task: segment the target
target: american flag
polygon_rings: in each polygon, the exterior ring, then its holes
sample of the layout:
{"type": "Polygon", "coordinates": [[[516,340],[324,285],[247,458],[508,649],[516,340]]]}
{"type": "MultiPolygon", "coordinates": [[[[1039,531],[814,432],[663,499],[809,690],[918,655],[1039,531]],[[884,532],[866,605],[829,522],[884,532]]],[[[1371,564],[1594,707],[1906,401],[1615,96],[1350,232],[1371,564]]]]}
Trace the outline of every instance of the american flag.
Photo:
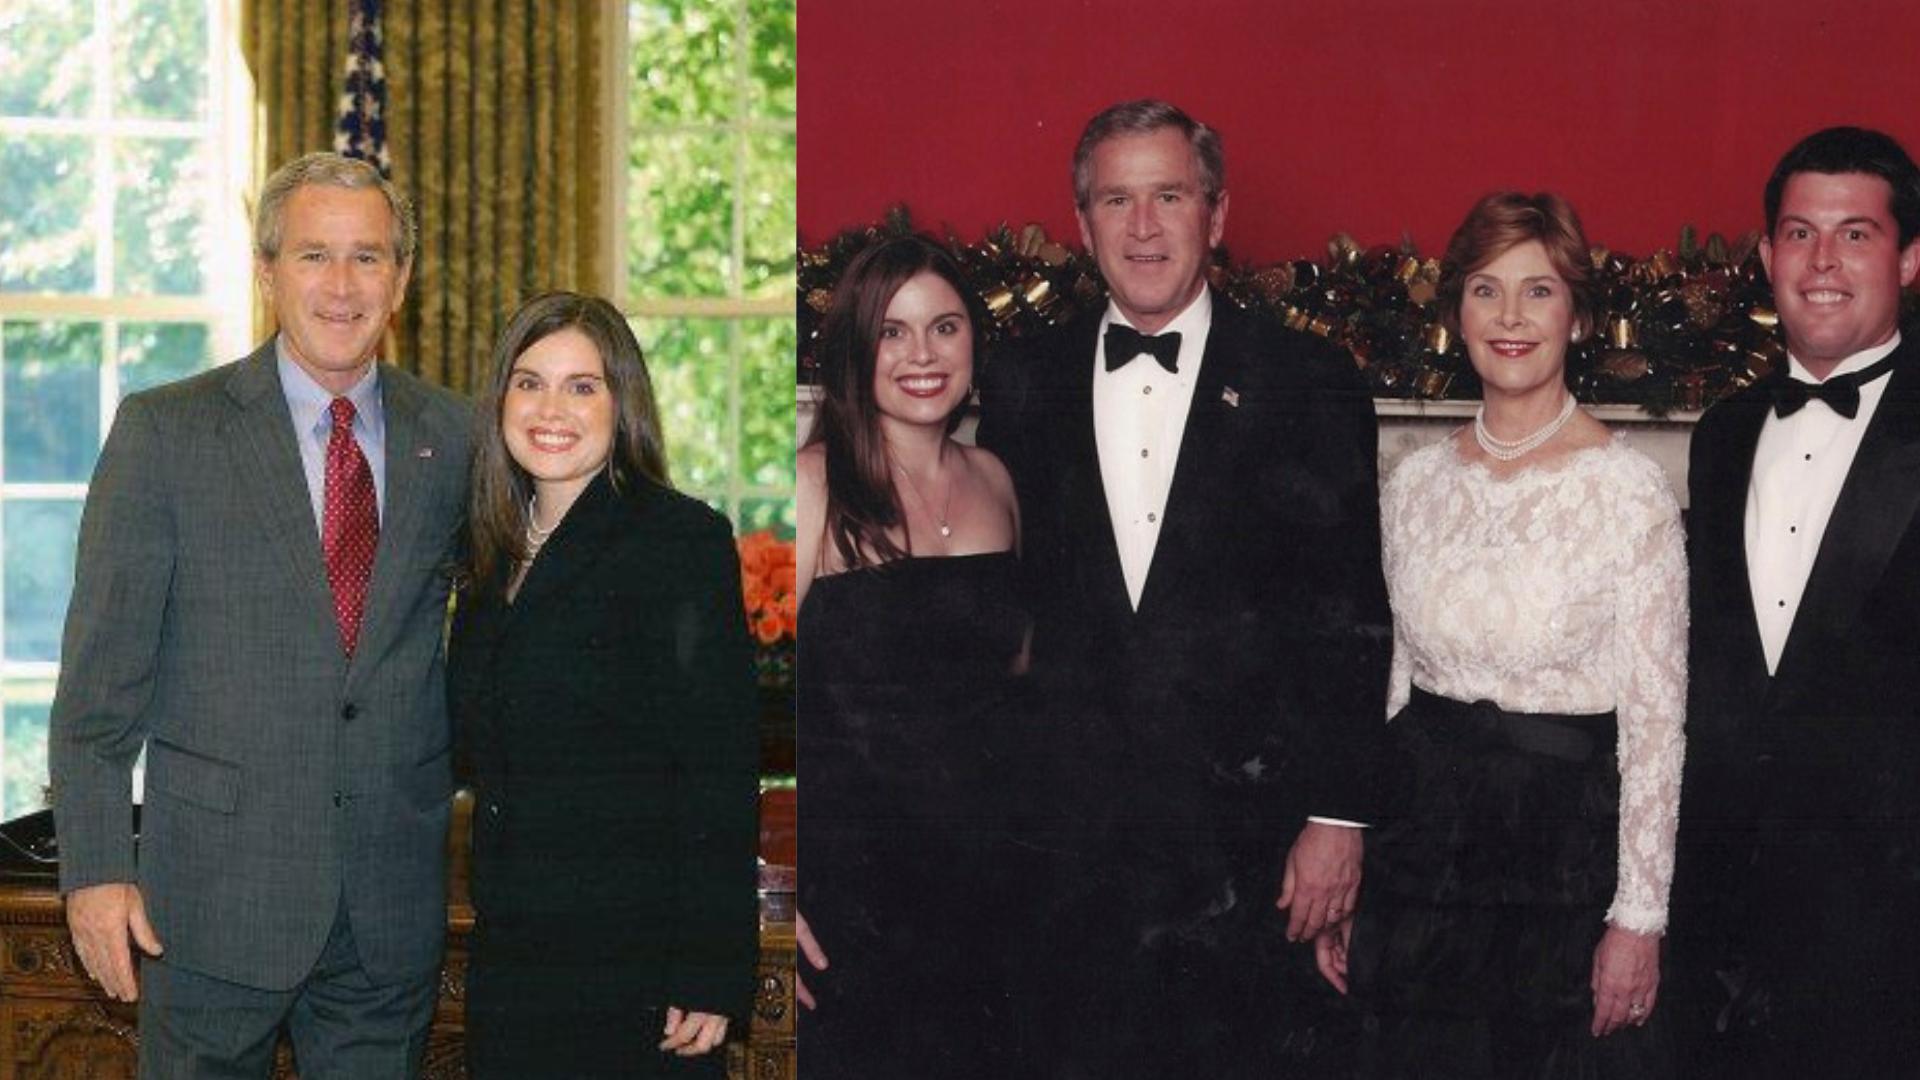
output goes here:
{"type": "Polygon", "coordinates": [[[345,74],[345,91],[340,101],[340,113],[334,149],[344,155],[368,161],[376,165],[383,176],[391,176],[384,115],[387,98],[386,81],[382,58],[383,40],[381,0],[353,0],[345,74]]]}

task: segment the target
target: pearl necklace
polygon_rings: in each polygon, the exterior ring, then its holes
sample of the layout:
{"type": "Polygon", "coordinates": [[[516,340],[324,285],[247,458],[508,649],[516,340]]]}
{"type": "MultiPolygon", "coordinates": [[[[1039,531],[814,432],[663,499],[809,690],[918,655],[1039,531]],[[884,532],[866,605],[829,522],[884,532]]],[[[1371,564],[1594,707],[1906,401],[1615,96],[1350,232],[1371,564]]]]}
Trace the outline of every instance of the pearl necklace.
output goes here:
{"type": "Polygon", "coordinates": [[[529,499],[528,516],[525,536],[527,548],[527,558],[530,562],[538,553],[557,528],[559,523],[542,530],[537,525],[536,499],[529,499]]]}
{"type": "Polygon", "coordinates": [[[1476,413],[1474,421],[1474,436],[1481,449],[1494,459],[1501,461],[1512,461],[1543,445],[1557,434],[1571,418],[1576,408],[1575,398],[1570,393],[1565,396],[1564,404],[1555,418],[1539,429],[1516,441],[1505,441],[1494,436],[1486,426],[1484,403],[1476,413]]]}

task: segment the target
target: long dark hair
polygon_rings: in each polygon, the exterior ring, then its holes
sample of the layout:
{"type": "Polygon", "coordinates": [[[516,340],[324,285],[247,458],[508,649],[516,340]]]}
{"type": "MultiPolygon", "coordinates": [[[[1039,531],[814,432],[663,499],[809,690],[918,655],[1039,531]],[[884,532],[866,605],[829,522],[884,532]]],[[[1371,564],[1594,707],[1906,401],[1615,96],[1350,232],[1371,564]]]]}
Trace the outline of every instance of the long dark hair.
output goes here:
{"type": "Polygon", "coordinates": [[[941,245],[921,235],[905,235],[880,241],[859,252],[842,274],[822,325],[821,374],[823,394],[806,444],[824,447],[827,487],[825,530],[847,569],[889,561],[911,554],[888,534],[904,520],[890,465],[873,390],[878,348],[886,311],[898,290],[915,276],[929,271],[947,282],[962,299],[976,340],[982,324],[976,299],[952,256],[941,245]]]}
{"type": "Polygon", "coordinates": [[[488,593],[500,587],[504,568],[528,558],[525,537],[533,488],[529,475],[512,459],[503,435],[501,413],[514,362],[534,344],[562,330],[575,329],[592,341],[602,359],[608,390],[615,404],[614,434],[606,469],[615,491],[625,491],[643,483],[670,486],[664,443],[651,380],[639,345],[627,321],[613,305],[597,297],[554,291],[528,300],[512,316],[494,351],[491,376],[477,405],[477,423],[469,505],[470,579],[474,588],[488,593]]]}

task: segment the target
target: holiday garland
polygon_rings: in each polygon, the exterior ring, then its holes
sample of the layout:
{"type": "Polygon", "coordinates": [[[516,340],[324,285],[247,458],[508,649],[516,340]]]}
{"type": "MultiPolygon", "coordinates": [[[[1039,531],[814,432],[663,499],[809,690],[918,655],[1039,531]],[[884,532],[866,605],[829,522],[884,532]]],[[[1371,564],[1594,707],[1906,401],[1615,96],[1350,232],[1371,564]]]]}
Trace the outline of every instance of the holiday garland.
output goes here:
{"type": "MultiPolygon", "coordinates": [[[[1599,307],[1595,332],[1569,348],[1568,365],[1576,397],[1585,404],[1634,404],[1657,416],[1676,409],[1698,409],[1771,373],[1786,357],[1754,232],[1731,244],[1716,232],[1703,245],[1688,225],[1675,246],[1638,259],[1595,246],[1590,253],[1599,307]]],[[[1410,243],[1362,249],[1344,232],[1330,239],[1325,257],[1257,266],[1235,265],[1222,248],[1209,271],[1212,286],[1236,305],[1268,314],[1296,329],[1317,333],[1347,348],[1381,399],[1475,400],[1481,389],[1462,348],[1441,323],[1437,301],[1438,259],[1422,258],[1410,243]]],[[[1105,300],[1106,290],[1092,257],[1049,240],[1038,224],[1014,232],[1004,225],[976,243],[945,239],[988,317],[983,335],[986,346],[1044,331],[1105,300]]],[[[845,232],[817,248],[802,247],[798,254],[801,383],[817,382],[816,342],[836,282],[850,259],[871,242],[915,231],[907,209],[896,206],[879,225],[845,232]]],[[[1910,314],[1917,298],[1909,292],[1902,298],[1910,314]]]]}

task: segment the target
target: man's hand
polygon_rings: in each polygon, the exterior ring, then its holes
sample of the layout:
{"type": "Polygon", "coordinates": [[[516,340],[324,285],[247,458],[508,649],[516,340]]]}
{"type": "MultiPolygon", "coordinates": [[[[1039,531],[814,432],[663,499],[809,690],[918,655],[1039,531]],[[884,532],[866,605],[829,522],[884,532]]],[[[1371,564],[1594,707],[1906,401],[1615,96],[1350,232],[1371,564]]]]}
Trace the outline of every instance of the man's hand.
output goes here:
{"type": "MultiPolygon", "coordinates": [[[[817,971],[823,971],[829,966],[827,957],[815,939],[803,914],[796,911],[796,922],[795,933],[797,946],[808,963],[817,971]]],[[[796,998],[801,1005],[810,1010],[817,1008],[817,1001],[796,972],[796,998]]]]}
{"type": "Polygon", "coordinates": [[[130,1002],[138,999],[138,986],[129,939],[149,956],[160,956],[164,949],[147,917],[139,890],[131,883],[109,883],[75,889],[66,898],[67,917],[75,948],[87,973],[115,1000],[130,1002]]]}
{"type": "Polygon", "coordinates": [[[1275,906],[1290,911],[1287,940],[1297,942],[1317,937],[1328,925],[1350,915],[1355,907],[1362,871],[1362,829],[1310,821],[1305,825],[1287,856],[1281,891],[1275,906]]]}
{"type": "Polygon", "coordinates": [[[729,1019],[722,1015],[699,1012],[684,1012],[679,1008],[670,1006],[666,1011],[664,1033],[665,1037],[659,1045],[661,1051],[671,1051],[680,1056],[688,1057],[706,1054],[724,1042],[729,1019]]]}

